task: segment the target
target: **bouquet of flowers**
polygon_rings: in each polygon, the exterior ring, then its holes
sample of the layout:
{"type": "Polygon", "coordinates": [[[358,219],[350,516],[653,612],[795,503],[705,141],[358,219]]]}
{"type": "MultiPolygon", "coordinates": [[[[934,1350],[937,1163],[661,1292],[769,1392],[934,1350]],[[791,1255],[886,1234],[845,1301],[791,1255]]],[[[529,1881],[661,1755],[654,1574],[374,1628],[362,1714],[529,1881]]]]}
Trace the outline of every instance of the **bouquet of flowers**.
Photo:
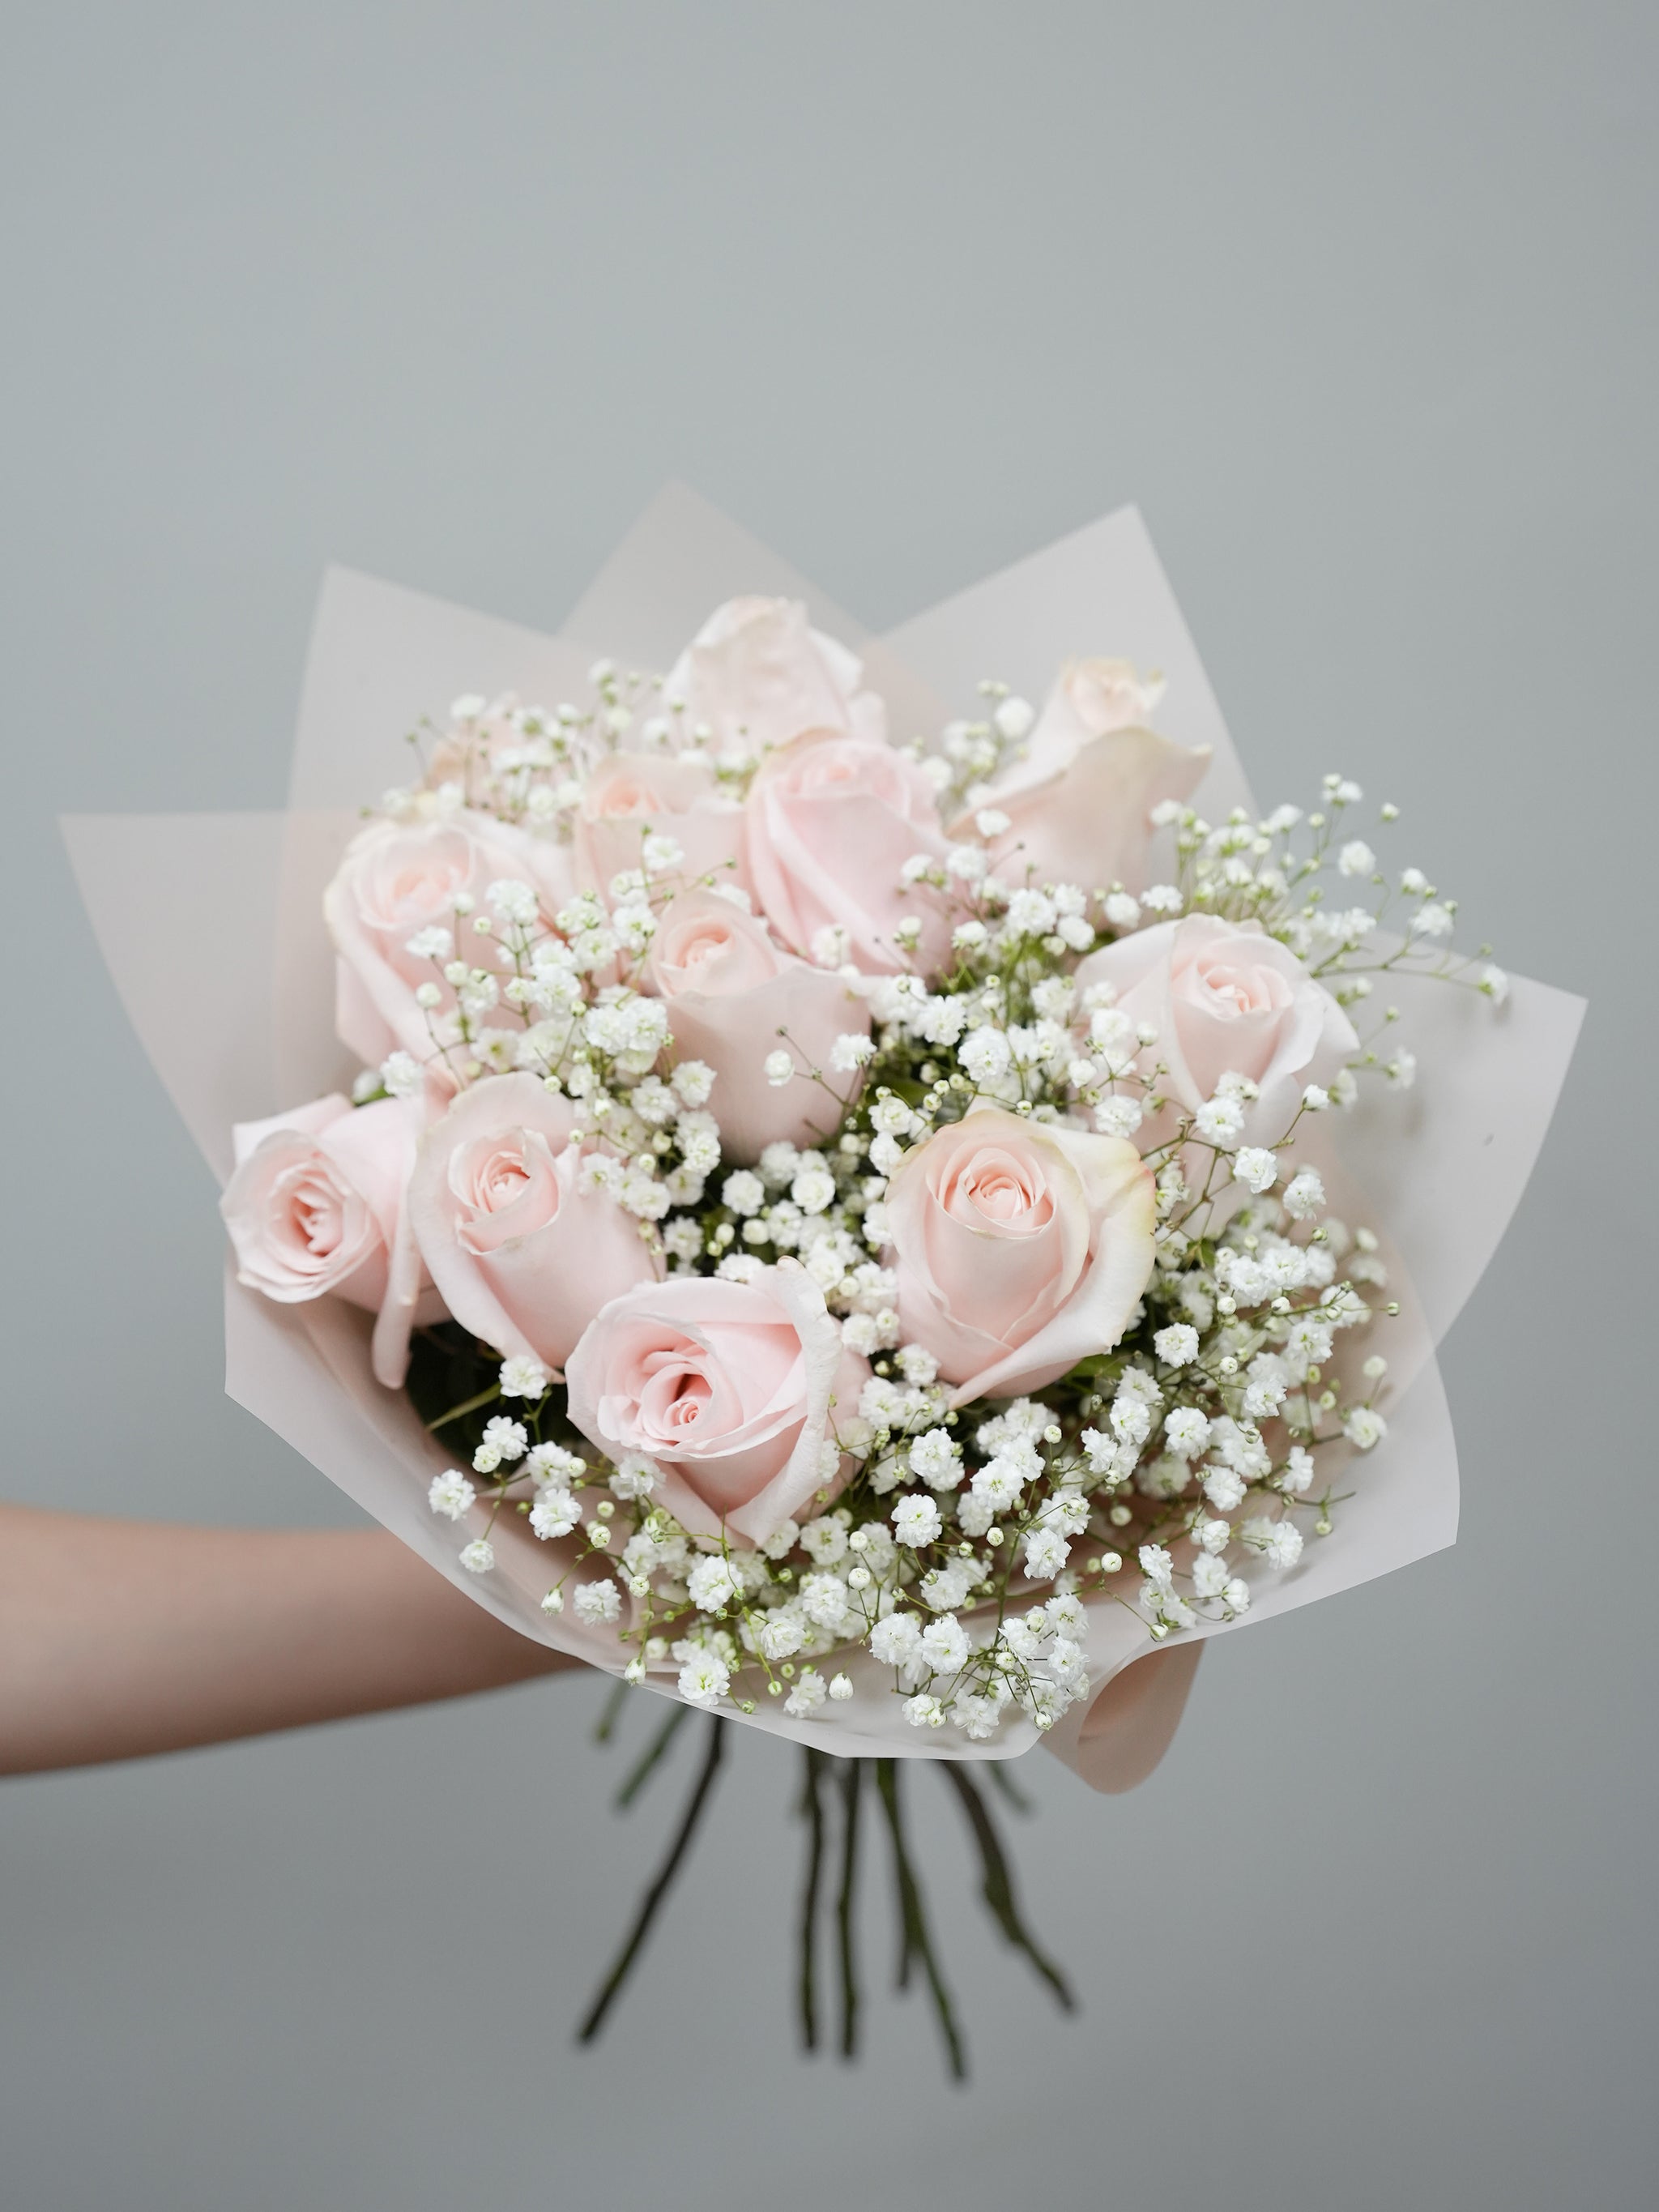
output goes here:
{"type": "MultiPolygon", "coordinates": [[[[147,1038],[226,1171],[231,1389],[503,1618],[670,1704],[625,1794],[635,1792],[692,1711],[715,1716],[687,1820],[587,2030],[597,2029],[705,1806],[730,1719],[792,1735],[805,1747],[808,1875],[799,1965],[811,2043],[828,1799],[839,1823],[842,2048],[856,2032],[849,1905],[866,1765],[894,1850],[903,1965],[925,1970],[956,2067],[962,2051],[902,1813],[900,1761],[939,1761],[970,1822],[998,1923],[1066,1996],[1024,1923],[992,1812],[975,1779],[1042,1741],[1103,1790],[1141,1779],[1174,1729],[1203,1638],[1419,1555],[1455,1533],[1455,1466],[1431,1351],[1519,1196],[1570,1051],[1578,1006],[1454,948],[1457,902],[1386,849],[1397,811],[1333,771],[1305,808],[1252,802],[1137,519],[1122,515],[874,647],[684,495],[669,495],[558,641],[538,639],[349,577],[331,584],[313,651],[292,809],[242,821],[202,878],[203,826],[169,822],[207,975],[189,1009],[125,907],[106,943],[147,1038]],[[695,615],[654,668],[646,651],[715,578],[746,586],[695,615]],[[342,818],[342,781],[362,769],[372,810],[342,818]],[[1062,619],[1078,623],[1037,683],[1030,672],[1062,619]]],[[[136,826],[74,824],[74,855],[96,919],[118,911],[136,826]]]]}

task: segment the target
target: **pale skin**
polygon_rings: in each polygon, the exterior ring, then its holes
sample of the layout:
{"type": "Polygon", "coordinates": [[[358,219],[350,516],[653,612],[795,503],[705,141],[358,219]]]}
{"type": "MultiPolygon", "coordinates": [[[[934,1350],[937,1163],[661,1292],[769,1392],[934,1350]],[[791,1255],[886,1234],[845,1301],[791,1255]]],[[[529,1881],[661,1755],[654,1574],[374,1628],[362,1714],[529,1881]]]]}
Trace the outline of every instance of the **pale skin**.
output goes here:
{"type": "Polygon", "coordinates": [[[21,1774],[143,1756],[479,1692],[580,1664],[507,1629],[385,1531],[247,1531],[131,1522],[0,1504],[0,1774],[21,1774]]]}

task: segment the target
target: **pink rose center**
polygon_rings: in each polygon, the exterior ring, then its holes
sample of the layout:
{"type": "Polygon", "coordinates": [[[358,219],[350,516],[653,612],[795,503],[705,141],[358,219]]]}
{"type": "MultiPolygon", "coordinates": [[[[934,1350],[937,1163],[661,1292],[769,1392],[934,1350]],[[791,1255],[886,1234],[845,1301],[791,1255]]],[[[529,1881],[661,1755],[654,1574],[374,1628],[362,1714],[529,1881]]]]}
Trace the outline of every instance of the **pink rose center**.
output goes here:
{"type": "Polygon", "coordinates": [[[595,818],[625,818],[645,816],[662,810],[660,802],[642,782],[618,776],[604,787],[597,797],[592,811],[595,818]]]}
{"type": "Polygon", "coordinates": [[[801,798],[860,796],[867,794],[880,799],[903,813],[908,810],[903,778],[887,748],[851,740],[837,740],[809,745],[788,777],[789,788],[801,798]]]}
{"type": "Polygon", "coordinates": [[[710,960],[731,950],[731,931],[721,928],[717,923],[710,922],[692,928],[675,944],[673,955],[675,964],[689,970],[700,968],[710,960]]]}
{"type": "Polygon", "coordinates": [[[326,1259],[338,1249],[343,1236],[343,1212],[340,1194],[326,1176],[315,1170],[301,1171],[289,1184],[286,1193],[288,1218],[292,1233],[315,1258],[326,1259]]]}
{"type": "Polygon", "coordinates": [[[991,1146],[974,1153],[947,1178],[939,1197],[956,1218],[992,1224],[1001,1230],[1024,1236],[1039,1233],[1054,1218],[1053,1199],[1038,1169],[1000,1148],[991,1146]]]}
{"type": "Polygon", "coordinates": [[[1200,966],[1197,979],[1217,1017],[1226,1019],[1272,1012],[1288,1004],[1291,995],[1285,979],[1274,969],[1255,966],[1237,967],[1218,960],[1200,966]]]}
{"type": "Polygon", "coordinates": [[[640,1420],[655,1436],[668,1443],[696,1428],[709,1407],[714,1393],[708,1376],[694,1356],[678,1347],[650,1353],[643,1363],[645,1372],[638,1399],[640,1420]]]}
{"type": "Polygon", "coordinates": [[[370,926],[387,931],[411,929],[451,910],[456,894],[465,889],[472,875],[472,852],[465,836],[453,832],[438,841],[398,842],[380,855],[362,893],[362,915],[370,926]]]}
{"type": "Polygon", "coordinates": [[[481,1138],[456,1150],[450,1163],[449,1186],[458,1207],[457,1236],[464,1248],[479,1255],[493,1252],[552,1223],[560,1211],[561,1190],[556,1163],[547,1142],[538,1133],[520,1129],[481,1138]]]}

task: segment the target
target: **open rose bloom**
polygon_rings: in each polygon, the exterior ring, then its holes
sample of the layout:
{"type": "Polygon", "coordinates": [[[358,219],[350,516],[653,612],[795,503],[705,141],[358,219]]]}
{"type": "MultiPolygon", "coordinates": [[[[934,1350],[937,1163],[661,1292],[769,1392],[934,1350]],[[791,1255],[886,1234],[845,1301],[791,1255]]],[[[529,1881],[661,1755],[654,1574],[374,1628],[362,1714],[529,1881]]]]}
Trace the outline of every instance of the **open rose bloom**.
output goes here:
{"type": "Polygon", "coordinates": [[[1576,999],[1471,964],[1455,985],[1433,974],[1452,916],[1360,838],[1359,793],[1327,779],[1338,896],[1298,917],[1287,823],[1263,823],[1144,526],[1126,509],[873,640],[773,556],[683,491],[659,499],[557,633],[543,635],[342,570],[324,586],[283,813],[75,819],[66,834],[101,946],[152,1060],[225,1188],[227,1389],[440,1571],[517,1630],[654,1690],[841,1755],[1001,1760],[1042,1743],[1102,1790],[1132,1787],[1163,1754],[1207,1639],[1399,1567],[1454,1540],[1456,1454],[1434,1349],[1495,1250],[1541,1143],[1581,1017],[1576,999]],[[483,1374],[489,1402],[468,1430],[431,1397],[434,1360],[483,1374]],[[972,1667],[998,1633],[1013,1687],[993,1694],[972,1667]],[[1377,990],[1354,987],[1375,908],[1377,990]],[[452,719],[412,772],[408,732],[452,719]]]}

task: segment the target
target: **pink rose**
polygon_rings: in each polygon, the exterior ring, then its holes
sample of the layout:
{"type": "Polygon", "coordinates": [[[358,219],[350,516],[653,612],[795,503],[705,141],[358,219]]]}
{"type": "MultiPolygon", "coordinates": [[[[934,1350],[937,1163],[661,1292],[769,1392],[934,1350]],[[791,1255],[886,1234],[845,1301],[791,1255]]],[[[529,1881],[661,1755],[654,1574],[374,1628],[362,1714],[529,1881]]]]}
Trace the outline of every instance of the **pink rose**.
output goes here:
{"type": "Polygon", "coordinates": [[[811,627],[804,605],[780,599],[746,597],[727,601],[714,612],[663,682],[664,697],[684,708],[679,728],[688,738],[704,727],[716,751],[732,749],[753,754],[786,744],[806,730],[836,729],[879,741],[884,735],[884,708],[876,694],[859,690],[862,664],[847,647],[811,627]]]}
{"type": "Polygon", "coordinates": [[[810,965],[781,951],[761,921],[713,891],[693,890],[679,894],[663,911],[646,963],[646,987],[662,999],[681,1054],[706,1061],[718,1077],[711,1103],[728,1157],[743,1164],[755,1161],[768,1143],[779,1139],[811,1146],[834,1136],[841,1118],[840,1096],[850,1096],[855,1082],[850,1075],[830,1076],[831,1048],[843,1032],[869,1032],[869,1011],[837,973],[810,965]],[[803,1073],[775,1087],[763,1073],[769,1054],[790,1048],[799,1068],[821,1070],[836,1095],[803,1073]]]}
{"type": "Polygon", "coordinates": [[[410,1327],[441,1317],[442,1307],[422,1267],[405,1219],[404,1194],[416,1147],[420,1115],[413,1103],[385,1099],[356,1109],[337,1094],[286,1114],[234,1128],[237,1165],[220,1204],[238,1261],[238,1281],[280,1303],[301,1303],[331,1292],[377,1314],[373,1356],[375,1374],[388,1387],[400,1387],[406,1367],[410,1327]]]}
{"type": "Polygon", "coordinates": [[[613,754],[600,761],[587,775],[575,826],[578,869],[583,881],[605,896],[616,875],[641,867],[643,838],[647,830],[672,837],[680,845],[685,858],[673,875],[688,884],[710,875],[719,883],[747,884],[746,872],[739,863],[744,818],[741,802],[721,793],[709,760],[701,756],[631,753],[613,754]]]}
{"type": "Polygon", "coordinates": [[[442,960],[408,950],[410,939],[428,928],[447,929],[458,937],[455,956],[493,969],[488,940],[475,936],[454,911],[457,894],[469,895],[482,909],[489,884],[506,878],[528,883],[536,892],[545,923],[572,896],[568,856],[556,846],[490,817],[462,811],[414,824],[378,820],[353,839],[324,897],[324,915],[337,951],[337,1028],[343,1041],[368,1065],[377,1065],[398,1047],[429,1066],[436,1081],[454,1081],[434,1055],[428,1015],[415,1001],[416,987],[433,982],[442,994],[432,1018],[440,1024],[454,1011],[454,993],[441,977],[442,960]]]}
{"type": "Polygon", "coordinates": [[[1040,1389],[1088,1356],[1110,1349],[1122,1335],[1152,1270],[1155,1197],[1152,1173],[1128,1142],[1058,1124],[1036,1124],[997,1108],[983,1107],[939,1130],[904,1156],[890,1181],[887,1200],[903,1336],[933,1353],[953,1389],[951,1403],[1040,1389]]]}
{"type": "Polygon", "coordinates": [[[661,1471],[653,1496],[692,1534],[718,1534],[723,1527],[754,1545],[809,1507],[818,1492],[839,1487],[842,1459],[832,1437],[836,1420],[854,1415],[868,1366],[845,1349],[817,1285],[798,1264],[766,1267],[750,1284],[687,1276],[631,1291],[599,1310],[569,1358],[567,1371],[570,1418],[580,1430],[614,1460],[631,1452],[647,1455],[661,1471]]]}
{"type": "Polygon", "coordinates": [[[1292,952],[1252,922],[1237,924],[1211,915],[1192,915],[1133,934],[1086,957],[1076,973],[1080,991],[1102,981],[1116,988],[1115,1008],[1133,1024],[1151,1024],[1158,1040],[1143,1055],[1144,1064],[1164,1063],[1159,1089],[1185,1109],[1195,1109],[1212,1096],[1223,1074],[1239,1073],[1258,1086],[1260,1097],[1243,1106],[1245,1126],[1240,1142],[1274,1144],[1285,1134],[1308,1084],[1328,1085],[1346,1060],[1358,1051],[1358,1039],[1345,1012],[1292,952]]]}
{"type": "Polygon", "coordinates": [[[845,956],[866,970],[891,973],[914,967],[925,974],[944,963],[951,923],[936,893],[903,887],[900,872],[914,854],[940,858],[945,849],[933,787],[919,763],[879,742],[813,732],[767,758],[753,781],[747,802],[749,861],[755,891],[775,930],[791,949],[812,954],[819,932],[833,926],[845,933],[845,956]],[[915,951],[907,956],[895,934],[900,921],[912,915],[922,924],[915,951]]]}
{"type": "MultiPolygon", "coordinates": [[[[990,848],[998,872],[1010,884],[1068,882],[1086,890],[1121,884],[1133,892],[1145,888],[1152,807],[1190,796],[1209,764],[1209,748],[1182,748],[1139,725],[1164,691],[1161,678],[1141,684],[1129,662],[1097,658],[1066,663],[1017,764],[990,787],[979,803],[1010,816],[1012,826],[990,848]]],[[[972,834],[966,820],[957,834],[972,834]]]]}
{"type": "Polygon", "coordinates": [[[599,1305],[653,1278],[655,1270],[635,1221],[604,1192],[581,1188],[582,1155],[572,1105],[527,1073],[484,1079],[460,1095],[422,1142],[409,1189],[408,1209],[421,1253],[453,1316],[504,1356],[532,1356],[557,1370],[599,1305]]]}

